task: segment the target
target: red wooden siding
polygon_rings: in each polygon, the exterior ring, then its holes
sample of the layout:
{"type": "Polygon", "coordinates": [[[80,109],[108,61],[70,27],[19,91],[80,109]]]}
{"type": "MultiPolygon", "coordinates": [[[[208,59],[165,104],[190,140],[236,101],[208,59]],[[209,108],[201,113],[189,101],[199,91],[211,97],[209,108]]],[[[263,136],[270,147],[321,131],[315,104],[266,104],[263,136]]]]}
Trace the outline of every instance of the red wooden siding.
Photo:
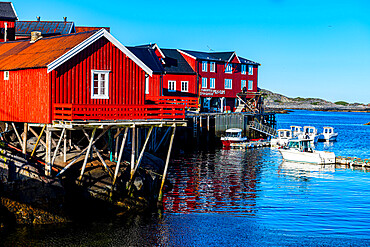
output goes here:
{"type": "Polygon", "coordinates": [[[163,76],[163,94],[166,96],[183,96],[194,97],[198,97],[198,86],[196,81],[196,75],[187,75],[171,74],[167,74],[163,76]],[[176,92],[168,92],[168,81],[176,81],[176,92]],[[188,92],[181,92],[181,81],[188,81],[188,92]]]}
{"type": "Polygon", "coordinates": [[[145,89],[145,72],[122,52],[106,39],[103,37],[92,44],[64,64],[52,71],[52,103],[74,104],[104,105],[142,105],[145,101],[144,97],[145,89]],[[91,99],[91,70],[109,70],[109,99],[91,99]]]}
{"type": "Polygon", "coordinates": [[[162,75],[157,74],[153,74],[150,78],[149,76],[149,94],[146,94],[146,96],[151,96],[149,97],[156,96],[161,96],[162,92],[161,85],[161,81],[162,75]]]}
{"type": "MultiPolygon", "coordinates": [[[[253,71],[253,75],[248,75],[248,65],[246,65],[246,74],[241,74],[241,64],[233,64],[233,73],[225,73],[225,64],[227,63],[221,62],[223,63],[216,62],[216,72],[210,72],[209,67],[210,63],[208,61],[208,67],[207,72],[199,71],[200,79],[199,77],[200,91],[200,97],[219,97],[236,98],[237,93],[241,92],[241,80],[246,80],[246,85],[248,88],[248,81],[251,80],[253,81],[253,90],[248,90],[248,92],[257,92],[257,81],[258,67],[254,65],[253,71]],[[232,79],[232,89],[225,89],[225,79],[232,79]],[[207,88],[202,88],[202,78],[207,78],[207,88]],[[215,78],[215,88],[210,88],[210,78],[215,78]]],[[[201,61],[198,63],[201,69],[201,61]]]]}
{"type": "Polygon", "coordinates": [[[41,68],[39,69],[30,69],[9,71],[9,80],[4,80],[4,71],[0,71],[0,103],[1,107],[0,112],[0,121],[6,121],[38,123],[49,123],[51,120],[51,113],[50,90],[49,75],[46,68],[41,68]]]}

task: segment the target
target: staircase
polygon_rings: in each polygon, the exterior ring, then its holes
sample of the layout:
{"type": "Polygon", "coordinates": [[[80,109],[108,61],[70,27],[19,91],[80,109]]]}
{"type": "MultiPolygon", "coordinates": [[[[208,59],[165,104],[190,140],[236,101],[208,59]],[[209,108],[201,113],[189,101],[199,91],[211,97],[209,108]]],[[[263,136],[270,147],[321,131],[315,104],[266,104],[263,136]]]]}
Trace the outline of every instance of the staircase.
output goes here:
{"type": "Polygon", "coordinates": [[[256,107],[256,99],[254,98],[252,98],[246,102],[237,94],[237,98],[240,100],[241,104],[236,108],[235,112],[243,112],[243,110],[248,112],[257,113],[258,111],[258,109],[256,107]]]}
{"type": "Polygon", "coordinates": [[[262,124],[255,120],[249,123],[249,128],[265,134],[270,136],[275,137],[277,135],[277,131],[275,129],[268,126],[262,124]]]}

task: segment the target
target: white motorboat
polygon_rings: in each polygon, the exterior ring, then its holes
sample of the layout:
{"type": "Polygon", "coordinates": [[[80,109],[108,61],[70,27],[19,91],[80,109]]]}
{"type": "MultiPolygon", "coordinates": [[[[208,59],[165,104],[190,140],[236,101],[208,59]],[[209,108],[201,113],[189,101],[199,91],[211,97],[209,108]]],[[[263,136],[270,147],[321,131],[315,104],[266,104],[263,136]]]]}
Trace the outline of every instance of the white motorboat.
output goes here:
{"type": "Polygon", "coordinates": [[[290,126],[291,132],[292,132],[292,136],[295,137],[302,135],[303,135],[302,128],[301,126],[290,126]]]}
{"type": "Polygon", "coordinates": [[[319,134],[318,136],[317,129],[315,127],[311,126],[304,126],[303,128],[303,132],[297,136],[299,138],[297,139],[306,140],[310,140],[312,144],[313,144],[317,143],[319,134]]]}
{"type": "Polygon", "coordinates": [[[271,138],[271,146],[275,147],[279,147],[287,145],[288,141],[292,138],[292,134],[290,129],[278,129],[277,132],[277,136],[273,138],[271,138]]]}
{"type": "Polygon", "coordinates": [[[338,134],[339,133],[334,132],[334,128],[332,127],[323,127],[323,133],[320,134],[318,138],[318,141],[336,141],[338,134]]]}
{"type": "Polygon", "coordinates": [[[335,164],[335,155],[333,152],[319,151],[314,150],[309,139],[304,140],[302,139],[295,139],[289,141],[287,147],[278,149],[282,155],[284,160],[289,161],[297,162],[301,162],[317,164],[335,164]]]}
{"type": "Polygon", "coordinates": [[[230,128],[232,129],[227,129],[225,132],[225,136],[222,136],[221,139],[222,142],[225,147],[229,147],[231,143],[240,143],[245,142],[249,139],[247,137],[243,137],[242,134],[242,129],[238,128],[230,128]]]}

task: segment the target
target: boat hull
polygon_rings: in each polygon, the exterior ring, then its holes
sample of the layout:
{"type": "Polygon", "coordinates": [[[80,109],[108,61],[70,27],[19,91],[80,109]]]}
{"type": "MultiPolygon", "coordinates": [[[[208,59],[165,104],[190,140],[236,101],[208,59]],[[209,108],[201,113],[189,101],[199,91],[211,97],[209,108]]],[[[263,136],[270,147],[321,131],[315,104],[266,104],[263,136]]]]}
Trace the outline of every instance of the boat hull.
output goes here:
{"type": "Polygon", "coordinates": [[[298,150],[280,149],[279,150],[282,155],[284,160],[289,161],[296,162],[300,162],[316,164],[335,164],[335,154],[331,152],[318,151],[308,152],[302,152],[298,150]]]}

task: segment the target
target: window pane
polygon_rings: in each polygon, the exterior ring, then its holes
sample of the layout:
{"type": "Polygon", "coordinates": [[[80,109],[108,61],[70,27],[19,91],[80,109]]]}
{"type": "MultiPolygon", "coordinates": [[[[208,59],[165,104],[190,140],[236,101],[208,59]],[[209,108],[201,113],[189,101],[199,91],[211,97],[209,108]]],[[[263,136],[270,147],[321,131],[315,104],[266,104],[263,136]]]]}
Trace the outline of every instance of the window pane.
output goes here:
{"type": "Polygon", "coordinates": [[[100,79],[101,81],[105,81],[105,78],[106,74],[100,74],[100,79]]]}
{"type": "Polygon", "coordinates": [[[94,95],[98,95],[98,88],[95,88],[94,86],[94,95]]]}
{"type": "Polygon", "coordinates": [[[94,85],[93,86],[95,87],[93,88],[98,87],[99,83],[96,79],[96,82],[94,79],[94,85]]]}
{"type": "Polygon", "coordinates": [[[94,82],[96,79],[96,82],[99,78],[99,74],[95,73],[94,74],[94,82]]]}

